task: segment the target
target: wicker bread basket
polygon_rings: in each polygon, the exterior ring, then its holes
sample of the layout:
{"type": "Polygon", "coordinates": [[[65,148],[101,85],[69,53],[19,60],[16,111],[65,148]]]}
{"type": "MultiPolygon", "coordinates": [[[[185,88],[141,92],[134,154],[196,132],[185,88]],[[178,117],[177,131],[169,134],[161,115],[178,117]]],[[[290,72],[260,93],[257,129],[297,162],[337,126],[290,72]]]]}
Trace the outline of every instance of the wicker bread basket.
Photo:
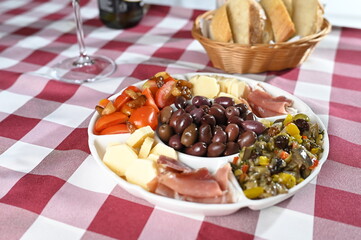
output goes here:
{"type": "Polygon", "coordinates": [[[214,67],[221,69],[229,73],[258,73],[268,71],[276,71],[296,67],[304,62],[314,49],[317,43],[331,31],[331,25],[325,18],[321,30],[321,31],[315,34],[307,36],[295,41],[270,44],[265,44],[247,45],[221,42],[212,40],[202,35],[200,27],[200,21],[202,18],[206,20],[211,20],[215,11],[209,11],[197,17],[194,23],[192,31],[192,36],[202,44],[206,51],[214,67]]]}

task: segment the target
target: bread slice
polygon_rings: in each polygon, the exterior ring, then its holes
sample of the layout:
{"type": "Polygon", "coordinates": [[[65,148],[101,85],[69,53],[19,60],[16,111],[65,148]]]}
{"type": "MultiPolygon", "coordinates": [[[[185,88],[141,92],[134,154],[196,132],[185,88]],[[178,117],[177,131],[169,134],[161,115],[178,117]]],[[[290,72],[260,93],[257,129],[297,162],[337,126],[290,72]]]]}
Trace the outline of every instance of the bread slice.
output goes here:
{"type": "Polygon", "coordinates": [[[226,10],[226,5],[223,5],[215,11],[213,18],[210,24],[210,38],[213,40],[224,42],[230,42],[232,38],[232,34],[231,31],[226,10]]]}
{"type": "Polygon", "coordinates": [[[265,22],[265,25],[263,33],[263,39],[262,43],[268,44],[272,41],[274,40],[274,36],[272,28],[272,25],[269,19],[267,18],[265,22]]]}
{"type": "Polygon", "coordinates": [[[293,0],[293,7],[294,11],[293,18],[296,30],[296,34],[302,36],[307,36],[319,32],[322,26],[323,20],[323,15],[324,11],[323,7],[318,0],[293,0]]]}
{"type": "Polygon", "coordinates": [[[254,0],[229,0],[226,4],[228,17],[232,33],[234,43],[248,44],[263,43],[263,33],[265,25],[266,16],[262,8],[259,3],[254,0]]]}
{"type": "Polygon", "coordinates": [[[293,0],[282,0],[291,18],[292,18],[293,14],[293,0]]]}
{"type": "Polygon", "coordinates": [[[295,34],[295,27],[289,14],[282,0],[261,0],[261,4],[265,11],[272,24],[273,33],[274,33],[275,42],[285,42],[295,34]]]}

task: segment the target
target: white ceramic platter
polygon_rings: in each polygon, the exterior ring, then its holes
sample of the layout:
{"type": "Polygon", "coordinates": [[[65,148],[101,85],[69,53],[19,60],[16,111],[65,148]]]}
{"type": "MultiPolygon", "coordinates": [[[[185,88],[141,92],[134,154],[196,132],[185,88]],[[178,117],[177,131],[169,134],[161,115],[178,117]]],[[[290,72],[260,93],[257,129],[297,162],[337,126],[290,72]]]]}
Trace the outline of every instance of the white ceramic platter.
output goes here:
{"type": "MultiPolygon", "coordinates": [[[[245,197],[240,187],[234,178],[230,181],[236,193],[237,202],[230,204],[207,204],[188,202],[169,198],[154,194],[147,191],[136,185],[129,183],[125,180],[114,173],[102,162],[106,147],[109,143],[120,142],[125,142],[130,134],[100,135],[93,134],[94,123],[99,116],[96,111],[90,121],[88,129],[88,142],[91,153],[96,161],[104,171],[115,179],[120,186],[131,194],[147,201],[162,208],[178,212],[196,214],[200,214],[210,216],[227,215],[235,212],[244,207],[248,207],[255,210],[265,208],[276,204],[292,196],[316,177],[320,171],[327,158],[329,150],[329,141],[326,128],[317,115],[301,100],[285,91],[266,83],[261,82],[241,77],[224,74],[216,74],[220,76],[232,78],[236,78],[247,83],[251,86],[260,85],[273,96],[285,96],[293,101],[293,107],[299,112],[307,114],[312,122],[317,122],[319,126],[324,132],[324,151],[318,165],[308,177],[302,182],[289,190],[288,194],[282,194],[269,198],[258,200],[252,200],[245,197]]],[[[207,167],[212,172],[227,162],[232,160],[233,156],[218,158],[218,160],[206,158],[194,157],[185,154],[179,153],[179,160],[185,163],[195,169],[203,167],[207,167]]],[[[203,75],[214,76],[214,73],[191,73],[179,75],[171,75],[175,78],[188,80],[195,75],[203,75]]],[[[134,84],[140,88],[145,81],[134,84]]],[[[122,91],[108,99],[114,100],[122,91]]],[[[272,117],[275,119],[282,118],[283,116],[272,117]]]]}

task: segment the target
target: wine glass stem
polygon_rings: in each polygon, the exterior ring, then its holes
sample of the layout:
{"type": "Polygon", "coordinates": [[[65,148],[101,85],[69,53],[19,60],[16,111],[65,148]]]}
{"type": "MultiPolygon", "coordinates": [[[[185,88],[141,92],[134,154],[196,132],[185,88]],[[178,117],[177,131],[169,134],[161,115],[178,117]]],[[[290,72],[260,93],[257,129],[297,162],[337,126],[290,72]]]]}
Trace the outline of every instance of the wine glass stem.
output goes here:
{"type": "Polygon", "coordinates": [[[84,41],[84,34],[82,24],[82,17],[81,19],[79,0],[72,0],[72,4],[73,6],[75,19],[77,36],[78,43],[79,47],[79,51],[80,55],[78,60],[73,63],[73,65],[77,66],[81,67],[79,66],[89,65],[93,63],[91,59],[87,54],[84,41]]]}

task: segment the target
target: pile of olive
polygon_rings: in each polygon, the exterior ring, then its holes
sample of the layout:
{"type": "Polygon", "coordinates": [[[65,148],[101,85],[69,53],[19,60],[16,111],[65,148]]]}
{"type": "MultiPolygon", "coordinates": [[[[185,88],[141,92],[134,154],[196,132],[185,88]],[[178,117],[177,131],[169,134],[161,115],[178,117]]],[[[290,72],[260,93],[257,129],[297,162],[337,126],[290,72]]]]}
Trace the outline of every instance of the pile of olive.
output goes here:
{"type": "Polygon", "coordinates": [[[174,108],[169,106],[162,109],[159,116],[160,125],[156,131],[160,139],[174,149],[191,155],[213,157],[226,156],[238,153],[242,147],[251,145],[256,141],[257,135],[261,133],[265,130],[265,126],[261,123],[255,120],[255,116],[248,108],[246,104],[235,104],[234,99],[227,97],[218,97],[213,100],[200,96],[196,96],[191,100],[186,100],[183,96],[179,96],[175,99],[174,108]]]}

